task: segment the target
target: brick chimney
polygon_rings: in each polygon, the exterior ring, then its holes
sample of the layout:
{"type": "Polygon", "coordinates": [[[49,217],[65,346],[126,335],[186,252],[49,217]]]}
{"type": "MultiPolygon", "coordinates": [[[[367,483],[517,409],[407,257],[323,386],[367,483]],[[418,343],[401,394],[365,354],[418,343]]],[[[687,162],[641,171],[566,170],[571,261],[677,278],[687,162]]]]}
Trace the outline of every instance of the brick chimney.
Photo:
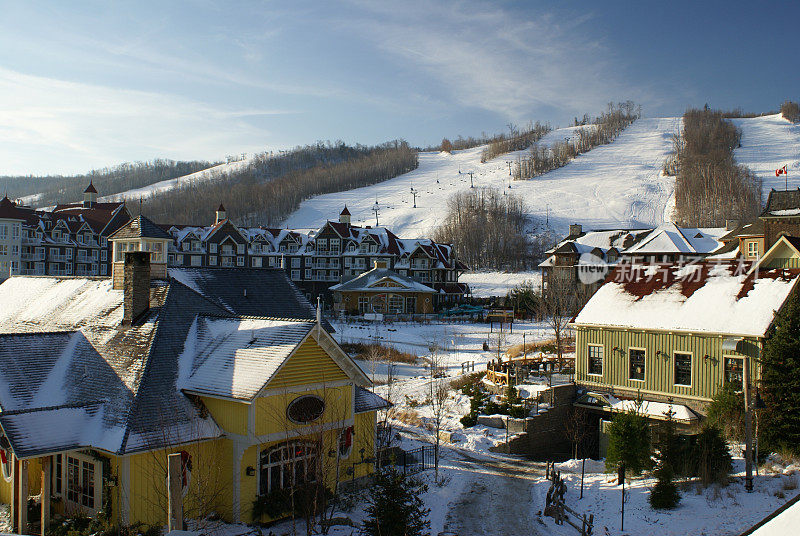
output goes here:
{"type": "Polygon", "coordinates": [[[739,220],[737,219],[726,219],[725,222],[725,230],[730,231],[734,230],[739,227],[739,220]]]}
{"type": "Polygon", "coordinates": [[[581,235],[582,231],[582,228],[581,224],[571,224],[569,227],[569,235],[572,236],[577,236],[581,235]]]}
{"type": "Polygon", "coordinates": [[[150,252],[134,251],[125,253],[123,291],[123,324],[130,326],[138,319],[149,309],[150,295],[150,252]]]}

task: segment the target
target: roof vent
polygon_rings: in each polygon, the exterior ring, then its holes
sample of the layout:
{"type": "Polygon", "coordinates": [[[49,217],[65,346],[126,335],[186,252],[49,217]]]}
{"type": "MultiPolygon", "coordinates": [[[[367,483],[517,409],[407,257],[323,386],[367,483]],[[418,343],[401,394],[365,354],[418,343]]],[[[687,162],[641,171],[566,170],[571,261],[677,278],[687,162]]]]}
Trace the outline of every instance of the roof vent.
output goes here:
{"type": "Polygon", "coordinates": [[[140,228],[139,227],[139,223],[138,219],[135,219],[131,221],[131,228],[136,229],[140,228]]]}
{"type": "Polygon", "coordinates": [[[694,238],[704,238],[704,237],[701,232],[700,234],[699,231],[695,236],[694,238]]]}

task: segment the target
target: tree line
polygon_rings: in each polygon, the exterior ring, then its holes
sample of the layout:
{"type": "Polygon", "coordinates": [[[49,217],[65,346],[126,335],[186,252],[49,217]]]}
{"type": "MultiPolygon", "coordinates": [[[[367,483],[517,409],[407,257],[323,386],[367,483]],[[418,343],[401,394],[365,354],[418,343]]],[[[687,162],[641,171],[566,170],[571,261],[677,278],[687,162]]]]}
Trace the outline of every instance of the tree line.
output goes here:
{"type": "Polygon", "coordinates": [[[447,201],[447,212],[443,222],[434,232],[434,239],[440,242],[453,244],[458,259],[464,262],[473,269],[486,268],[515,270],[524,268],[529,260],[530,243],[527,231],[530,224],[529,211],[523,199],[515,194],[502,193],[496,188],[486,187],[472,189],[453,194],[447,201]]]}
{"type": "Polygon", "coordinates": [[[674,138],[675,154],[665,167],[665,171],[676,175],[676,219],[680,225],[691,227],[711,227],[724,226],[727,218],[742,221],[752,221],[760,212],[762,204],[761,181],[745,166],[736,164],[733,153],[740,144],[741,130],[723,117],[723,112],[706,109],[688,109],[683,117],[683,132],[674,138]]]}
{"type": "Polygon", "coordinates": [[[92,182],[101,196],[143,187],[160,181],[172,179],[209,168],[216,164],[205,161],[176,161],[164,159],[156,159],[151,161],[126,163],[111,167],[93,170],[84,174],[69,176],[54,175],[42,176],[8,176],[0,177],[0,189],[12,199],[40,193],[35,206],[48,206],[82,200],[83,192],[87,185],[92,182]]]}
{"type": "Polygon", "coordinates": [[[545,135],[552,130],[549,124],[542,124],[537,121],[535,124],[529,124],[525,129],[519,129],[515,124],[508,124],[509,131],[508,135],[501,134],[489,143],[487,148],[482,152],[481,159],[482,163],[501,155],[515,151],[527,149],[536,143],[545,135]]]}
{"type": "Polygon", "coordinates": [[[304,200],[317,195],[354,189],[384,181],[415,169],[418,164],[417,153],[403,141],[394,141],[373,147],[359,146],[353,147],[337,144],[316,153],[316,157],[306,160],[299,157],[292,165],[271,161],[269,157],[229,176],[227,181],[209,181],[185,186],[156,194],[142,200],[143,212],[157,222],[207,225],[217,204],[224,204],[231,219],[237,224],[247,226],[279,226],[304,200]],[[301,160],[309,166],[302,169],[294,169],[301,160]]]}
{"type": "Polygon", "coordinates": [[[641,106],[637,105],[632,100],[616,104],[609,102],[607,110],[592,120],[585,114],[582,120],[575,119],[575,126],[579,126],[570,139],[556,142],[548,147],[533,143],[528,156],[519,160],[514,167],[513,174],[515,180],[521,180],[535,177],[564,166],[577,156],[598,146],[610,143],[628,126],[641,116],[641,106]]]}

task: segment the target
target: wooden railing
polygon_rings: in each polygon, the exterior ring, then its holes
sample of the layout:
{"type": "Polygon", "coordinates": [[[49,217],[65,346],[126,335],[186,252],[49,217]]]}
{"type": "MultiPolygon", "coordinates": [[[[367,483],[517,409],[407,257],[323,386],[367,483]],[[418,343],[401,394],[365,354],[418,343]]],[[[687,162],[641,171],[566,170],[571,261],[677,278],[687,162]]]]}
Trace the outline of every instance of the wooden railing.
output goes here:
{"type": "Polygon", "coordinates": [[[546,477],[552,482],[546,496],[546,502],[544,510],[544,515],[553,517],[557,525],[563,525],[565,522],[576,530],[582,536],[591,536],[593,532],[593,515],[581,514],[570,508],[565,503],[564,496],[566,492],[566,484],[560,475],[560,471],[556,473],[553,462],[548,462],[547,466],[546,477]],[[570,515],[574,518],[570,520],[570,515]]]}

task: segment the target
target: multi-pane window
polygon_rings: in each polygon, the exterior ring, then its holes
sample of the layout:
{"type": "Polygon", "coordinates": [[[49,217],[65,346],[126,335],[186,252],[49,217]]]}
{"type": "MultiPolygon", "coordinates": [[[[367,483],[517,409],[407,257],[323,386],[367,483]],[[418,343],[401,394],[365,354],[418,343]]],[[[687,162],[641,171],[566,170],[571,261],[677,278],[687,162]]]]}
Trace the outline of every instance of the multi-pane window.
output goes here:
{"type": "Polygon", "coordinates": [[[8,235],[8,228],[7,224],[0,224],[0,239],[7,239],[8,235]]]}
{"type": "Polygon", "coordinates": [[[645,380],[645,349],[629,349],[629,378],[633,380],[645,380]]]}
{"type": "Polygon", "coordinates": [[[95,463],[70,456],[67,456],[66,479],[66,499],[72,502],[91,509],[95,509],[95,463]]]}
{"type": "Polygon", "coordinates": [[[736,390],[741,390],[743,385],[743,374],[744,370],[743,365],[743,359],[734,357],[724,357],[724,376],[725,384],[732,384],[736,390]]]}
{"type": "Polygon", "coordinates": [[[403,309],[404,301],[403,296],[397,294],[390,296],[388,303],[388,307],[389,313],[395,314],[399,314],[403,313],[403,309]]]}
{"type": "Polygon", "coordinates": [[[318,466],[317,448],[316,444],[293,441],[276,447],[262,451],[260,457],[260,471],[259,494],[265,495],[273,491],[290,488],[308,482],[314,482],[317,478],[318,466]]]}
{"type": "Polygon", "coordinates": [[[689,353],[676,352],[674,358],[674,381],[675,385],[691,386],[691,378],[692,355],[689,353]]]}
{"type": "Polygon", "coordinates": [[[748,241],[747,244],[747,254],[748,258],[754,258],[758,257],[758,242],[756,241],[748,241]]]}
{"type": "Polygon", "coordinates": [[[294,280],[300,280],[300,270],[291,270],[291,279],[294,280]]]}
{"type": "Polygon", "coordinates": [[[597,375],[602,375],[603,371],[603,347],[599,345],[589,345],[587,350],[588,358],[588,374],[597,375]]]}
{"type": "Polygon", "coordinates": [[[360,314],[372,312],[372,309],[370,304],[369,297],[360,296],[358,299],[358,310],[360,314]]]}

